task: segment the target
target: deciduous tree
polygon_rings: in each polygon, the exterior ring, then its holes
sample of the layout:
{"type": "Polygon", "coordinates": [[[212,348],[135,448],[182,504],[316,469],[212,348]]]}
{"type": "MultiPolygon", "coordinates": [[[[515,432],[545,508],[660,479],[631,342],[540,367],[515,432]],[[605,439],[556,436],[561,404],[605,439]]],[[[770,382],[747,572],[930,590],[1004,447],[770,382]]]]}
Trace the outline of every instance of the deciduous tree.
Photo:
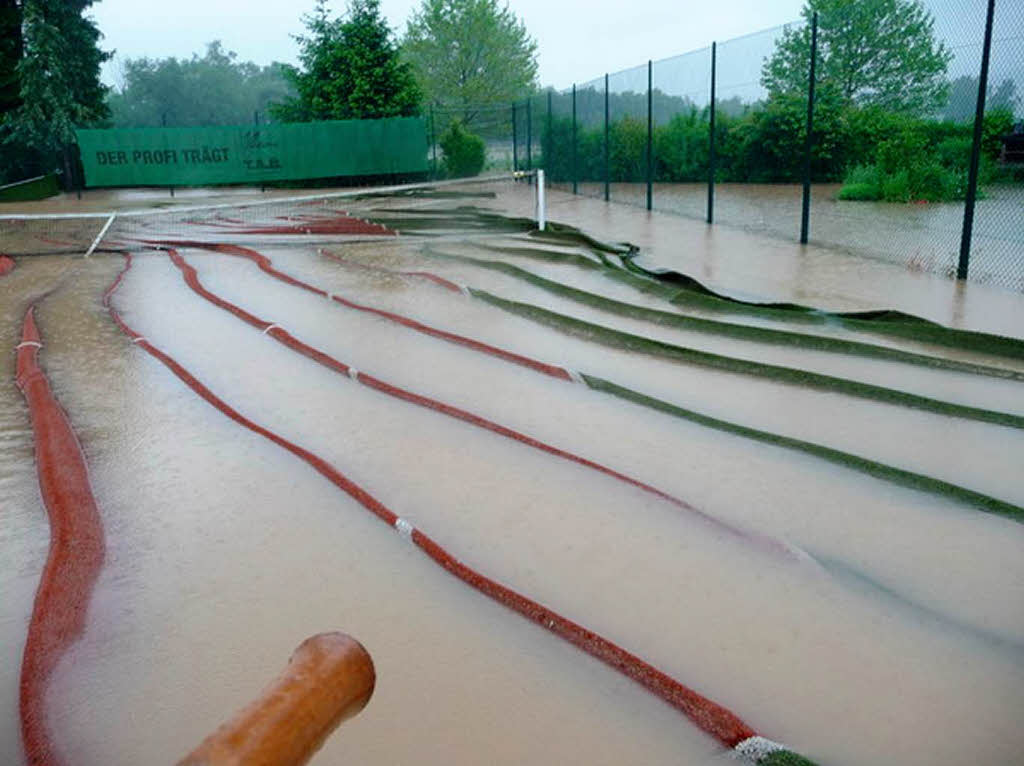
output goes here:
{"type": "Polygon", "coordinates": [[[948,88],[945,76],[952,54],[944,43],[935,40],[933,18],[919,0],[809,0],[802,11],[807,25],[785,31],[772,56],[765,61],[762,72],[762,82],[772,96],[805,91],[807,87],[811,36],[810,20],[818,11],[818,83],[821,90],[832,91],[843,101],[862,106],[878,106],[889,110],[913,114],[927,114],[945,104],[948,88]]]}
{"type": "Polygon", "coordinates": [[[154,127],[165,123],[175,126],[231,125],[250,123],[255,111],[265,118],[269,104],[287,98],[292,92],[279,63],[260,67],[252,62],[239,62],[234,52],[224,50],[219,40],[209,43],[204,56],[193,55],[191,59],[129,59],[124,62],[122,89],[110,93],[109,100],[114,125],[118,127],[154,127]]]}
{"type": "Polygon", "coordinates": [[[23,52],[17,71],[21,105],[0,117],[0,171],[9,180],[52,170],[55,164],[55,155],[74,140],[74,128],[98,123],[109,116],[105,100],[106,88],[100,83],[100,66],[110,55],[99,48],[101,35],[94,22],[84,14],[93,0],[24,0],[21,7],[23,52]]]}
{"type": "Polygon", "coordinates": [[[537,69],[537,44],[527,31],[522,21],[505,5],[499,5],[498,0],[425,0],[409,22],[403,42],[403,52],[414,67],[418,79],[429,101],[460,109],[464,124],[470,125],[477,114],[476,107],[510,102],[525,96],[536,87],[537,69]]]}

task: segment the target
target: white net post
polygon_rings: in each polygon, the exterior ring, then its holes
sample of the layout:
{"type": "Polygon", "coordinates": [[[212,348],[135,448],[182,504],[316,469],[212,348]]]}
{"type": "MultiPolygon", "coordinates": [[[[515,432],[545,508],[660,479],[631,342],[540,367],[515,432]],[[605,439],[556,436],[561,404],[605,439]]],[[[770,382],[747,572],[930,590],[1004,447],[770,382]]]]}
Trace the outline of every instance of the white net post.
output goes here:
{"type": "Polygon", "coordinates": [[[113,223],[117,213],[111,213],[109,217],[99,233],[92,242],[85,254],[86,258],[90,257],[110,228],[113,223]]]}

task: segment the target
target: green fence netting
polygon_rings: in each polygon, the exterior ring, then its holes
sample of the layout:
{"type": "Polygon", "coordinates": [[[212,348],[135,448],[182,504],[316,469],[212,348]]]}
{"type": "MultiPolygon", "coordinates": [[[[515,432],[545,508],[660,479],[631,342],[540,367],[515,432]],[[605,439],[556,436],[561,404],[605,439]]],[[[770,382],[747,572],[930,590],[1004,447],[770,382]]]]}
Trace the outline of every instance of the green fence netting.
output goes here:
{"type": "Polygon", "coordinates": [[[348,176],[390,175],[427,172],[428,150],[426,121],[419,117],[372,120],[354,120],[251,126],[167,128],[85,129],[76,131],[87,186],[165,186],[255,182],[348,176]]]}

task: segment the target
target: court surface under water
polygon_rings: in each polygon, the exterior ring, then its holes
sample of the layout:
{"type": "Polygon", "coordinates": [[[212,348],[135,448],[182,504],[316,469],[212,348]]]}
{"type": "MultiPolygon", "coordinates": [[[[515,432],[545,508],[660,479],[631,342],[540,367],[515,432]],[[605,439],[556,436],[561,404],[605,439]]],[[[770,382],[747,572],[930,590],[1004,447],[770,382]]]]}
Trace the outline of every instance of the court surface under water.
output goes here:
{"type": "MultiPolygon", "coordinates": [[[[243,415],[326,460],[468,565],[615,642],[739,715],[757,730],[824,764],[1012,764],[1024,759],[1024,529],[1014,508],[1024,507],[1024,357],[872,331],[855,324],[747,311],[744,304],[681,303],[618,273],[623,264],[581,238],[540,238],[486,216],[455,211],[475,200],[429,198],[354,202],[359,214],[402,236],[246,235],[231,222],[144,234],[178,242],[170,253],[131,242],[131,264],[110,301],[126,323],[243,415]],[[200,294],[185,281],[189,266],[203,289],[375,379],[467,411],[627,475],[691,505],[691,509],[603,472],[353,380],[310,359],[200,294]],[[282,273],[380,313],[360,310],[273,277],[251,257],[212,249],[223,229],[282,273]],[[574,372],[571,381],[420,330],[426,325],[574,372]],[[795,442],[784,444],[695,421],[649,404],[653,400],[795,442]],[[872,472],[795,445],[799,443],[869,459],[891,472],[872,472]],[[866,394],[849,381],[918,396],[911,402],[866,394]],[[742,335],[719,325],[780,331],[790,338],[742,335]],[[802,381],[763,371],[769,366],[814,374],[802,381]],[[742,362],[695,361],[682,348],[742,362]],[[702,318],[719,324],[679,324],[661,314],[702,318]],[[856,344],[908,353],[864,355],[856,344]],[[826,349],[807,337],[851,342],[826,349]],[[581,300],[585,292],[617,303],[581,300]]],[[[105,535],[106,555],[88,607],[86,630],[60,661],[47,692],[48,723],[57,751],[72,764],[172,763],[259,691],[306,635],[344,630],[365,644],[377,664],[377,690],[366,711],[335,732],[315,764],[714,764],[730,762],[728,751],[649,691],[462,583],[294,455],[222,415],[116,325],[101,298],[128,262],[111,251],[90,258],[24,256],[0,282],[0,345],[17,346],[27,305],[36,298],[42,367],[82,444],[105,535]]],[[[0,762],[22,763],[17,689],[26,631],[50,536],[33,463],[33,433],[8,350],[0,390],[0,551],[0,762]]]]}

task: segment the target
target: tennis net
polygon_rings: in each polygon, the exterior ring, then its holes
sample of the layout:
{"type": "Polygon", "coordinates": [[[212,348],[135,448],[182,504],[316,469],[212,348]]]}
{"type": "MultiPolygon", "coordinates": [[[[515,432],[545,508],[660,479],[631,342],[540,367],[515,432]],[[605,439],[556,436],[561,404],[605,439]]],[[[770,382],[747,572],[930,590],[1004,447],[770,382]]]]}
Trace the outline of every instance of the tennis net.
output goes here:
{"type": "Polygon", "coordinates": [[[80,255],[143,247],[155,241],[180,240],[245,244],[284,242],[321,244],[395,235],[439,236],[451,233],[501,233],[544,227],[543,170],[463,179],[303,194],[272,192],[251,197],[204,205],[170,203],[165,197],[156,206],[115,209],[93,212],[53,213],[35,212],[0,214],[0,254],[11,256],[80,255]]]}

